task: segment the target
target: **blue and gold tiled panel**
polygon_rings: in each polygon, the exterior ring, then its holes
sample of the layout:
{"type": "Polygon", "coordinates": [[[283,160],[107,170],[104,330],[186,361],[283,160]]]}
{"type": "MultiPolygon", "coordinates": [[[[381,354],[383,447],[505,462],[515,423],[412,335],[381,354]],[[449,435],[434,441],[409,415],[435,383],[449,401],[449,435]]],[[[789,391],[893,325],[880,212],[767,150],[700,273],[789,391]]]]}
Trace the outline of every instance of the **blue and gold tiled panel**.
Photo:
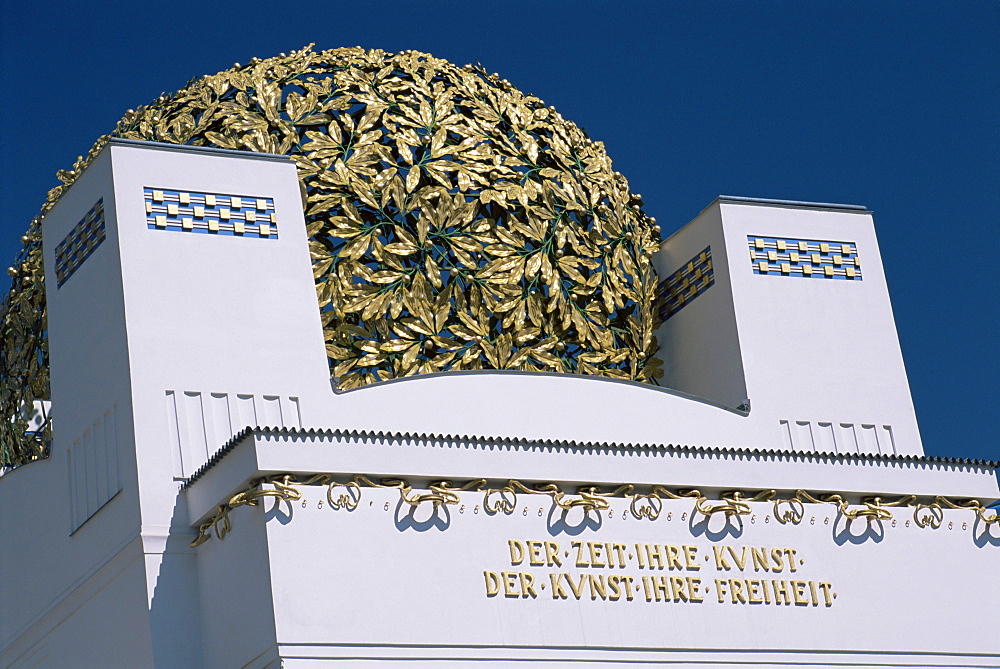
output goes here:
{"type": "Polygon", "coordinates": [[[659,284],[659,317],[664,321],[668,319],[714,284],[714,273],[711,255],[711,248],[708,247],[659,284]]]}
{"type": "Polygon", "coordinates": [[[103,205],[103,197],[97,202],[87,214],[66,236],[55,248],[55,257],[57,288],[62,286],[105,239],[105,221],[103,205]]]}
{"type": "Polygon", "coordinates": [[[752,236],[747,236],[749,252],[754,274],[763,274],[810,278],[849,280],[862,281],[861,266],[856,244],[851,242],[820,241],[752,236]]]}
{"type": "Polygon", "coordinates": [[[276,215],[273,198],[158,189],[146,187],[144,193],[147,228],[152,229],[269,239],[277,239],[278,235],[276,215]]]}

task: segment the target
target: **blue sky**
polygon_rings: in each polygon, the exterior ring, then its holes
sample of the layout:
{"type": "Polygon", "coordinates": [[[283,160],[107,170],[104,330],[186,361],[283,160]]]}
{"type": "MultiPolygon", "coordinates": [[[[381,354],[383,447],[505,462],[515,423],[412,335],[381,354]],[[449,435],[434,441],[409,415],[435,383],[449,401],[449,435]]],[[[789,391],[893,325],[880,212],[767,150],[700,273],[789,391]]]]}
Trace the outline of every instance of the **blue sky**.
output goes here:
{"type": "Polygon", "coordinates": [[[997,376],[1000,371],[1000,269],[1000,122],[1000,3],[994,2],[566,2],[358,2],[270,3],[248,2],[30,3],[0,0],[0,203],[0,258],[12,259],[24,230],[55,182],[55,171],[68,167],[129,108],[183,86],[190,78],[315,42],[318,48],[358,45],[395,51],[415,48],[458,63],[477,62],[552,105],[606,145],[618,171],[624,173],[668,235],[691,219],[718,194],[863,204],[873,210],[904,357],[927,454],[1000,460],[1000,417],[997,376]]]}

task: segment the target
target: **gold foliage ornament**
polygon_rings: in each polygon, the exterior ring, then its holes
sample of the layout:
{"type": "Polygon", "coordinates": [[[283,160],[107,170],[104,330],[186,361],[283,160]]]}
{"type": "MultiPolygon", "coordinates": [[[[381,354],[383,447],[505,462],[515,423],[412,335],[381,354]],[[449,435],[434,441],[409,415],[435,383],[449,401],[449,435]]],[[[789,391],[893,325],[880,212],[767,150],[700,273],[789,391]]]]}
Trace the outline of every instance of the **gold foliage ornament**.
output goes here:
{"type": "Polygon", "coordinates": [[[23,247],[8,272],[12,278],[12,288],[0,304],[0,317],[3,321],[0,342],[0,414],[7,419],[0,421],[0,470],[46,457],[51,439],[51,424],[45,419],[40,430],[29,431],[28,419],[33,416],[36,400],[49,399],[48,353],[46,331],[45,293],[40,220],[36,218],[22,239],[23,247]]]}
{"type": "MultiPolygon", "coordinates": [[[[720,513],[727,521],[742,524],[741,516],[748,516],[751,524],[757,521],[751,503],[772,503],[775,521],[783,525],[801,525],[805,519],[806,505],[833,505],[848,524],[863,518],[868,524],[890,521],[893,528],[897,525],[890,508],[913,508],[913,523],[919,528],[939,529],[942,525],[945,510],[974,510],[978,519],[973,521],[973,532],[990,534],[993,524],[1000,526],[1000,514],[975,499],[950,499],[941,495],[921,504],[917,495],[903,495],[891,500],[876,496],[865,496],[859,505],[851,505],[842,494],[810,492],[799,489],[786,498],[775,489],[746,492],[738,490],[723,492],[716,501],[697,489],[669,489],[663,485],[641,486],[630,484],[587,484],[576,487],[575,495],[554,482],[525,483],[518,480],[494,482],[481,478],[458,484],[448,480],[431,481],[424,493],[415,492],[414,485],[404,479],[384,478],[373,480],[366,475],[356,474],[347,481],[338,481],[344,474],[319,473],[301,480],[295,474],[283,473],[257,478],[218,506],[214,514],[199,526],[198,533],[190,545],[195,547],[209,541],[212,531],[221,540],[232,530],[229,512],[241,506],[255,506],[260,498],[273,497],[283,502],[303,500],[302,486],[327,486],[326,499],[329,509],[349,511],[368,508],[360,504],[364,488],[396,488],[399,492],[399,503],[415,508],[429,501],[435,511],[440,507],[462,504],[460,493],[483,493],[482,507],[488,516],[512,516],[518,505],[518,495],[549,496],[552,508],[567,512],[579,507],[584,514],[608,512],[611,518],[615,513],[610,502],[616,498],[627,500],[627,513],[639,520],[658,521],[661,517],[665,500],[693,500],[692,523],[696,514],[706,519],[720,513]],[[639,487],[649,491],[640,494],[639,487]]],[[[770,522],[770,514],[764,516],[764,523],[770,522]]],[[[626,512],[619,507],[621,517],[626,517],[626,512]]],[[[668,512],[665,520],[671,520],[672,514],[668,512]]],[[[473,513],[478,513],[480,505],[476,505],[473,513]]],[[[814,515],[808,524],[816,524],[814,515]]],[[[523,515],[529,514],[525,505],[523,515]]]]}
{"type": "MultiPolygon", "coordinates": [[[[507,369],[570,372],[652,382],[660,373],[653,333],[657,280],[649,258],[660,244],[659,227],[641,211],[642,197],[630,193],[626,179],[614,170],[603,146],[540,100],[473,65],[461,67],[419,52],[389,53],[357,47],[315,52],[310,47],[194,80],[183,89],[125,114],[111,135],[115,137],[290,155],[295,162],[303,191],[314,273],[332,375],[343,390],[383,380],[449,370],[507,369]]],[[[46,208],[52,205],[108,140],[102,136],[88,156],[57,175],[65,184],[50,191],[46,208]]]]}

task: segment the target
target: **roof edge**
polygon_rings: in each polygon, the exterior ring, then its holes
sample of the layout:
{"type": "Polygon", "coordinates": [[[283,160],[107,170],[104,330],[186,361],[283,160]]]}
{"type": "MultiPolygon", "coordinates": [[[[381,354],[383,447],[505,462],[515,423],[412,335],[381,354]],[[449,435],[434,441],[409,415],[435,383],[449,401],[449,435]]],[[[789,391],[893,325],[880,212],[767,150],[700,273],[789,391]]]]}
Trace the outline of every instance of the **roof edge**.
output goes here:
{"type": "Polygon", "coordinates": [[[740,196],[719,195],[713,202],[726,203],[748,204],[778,206],[793,208],[845,211],[860,213],[871,213],[869,209],[864,205],[829,203],[763,198],[759,198],[740,196]]]}
{"type": "Polygon", "coordinates": [[[875,462],[897,464],[940,465],[1000,470],[1000,461],[918,455],[856,454],[825,452],[798,452],[770,449],[758,449],[667,444],[602,442],[581,442],[570,440],[537,439],[509,437],[426,434],[320,428],[284,428],[247,426],[235,435],[193,474],[184,481],[182,489],[188,488],[202,477],[248,436],[300,436],[333,439],[352,438],[350,439],[442,441],[482,444],[494,444],[588,449],[649,450],[724,456],[754,456],[779,457],[806,461],[875,462]]]}
{"type": "Polygon", "coordinates": [[[200,153],[248,159],[287,162],[292,162],[291,157],[287,155],[248,151],[209,146],[199,146],[142,140],[111,137],[108,141],[107,146],[122,146],[157,150],[200,153]]]}

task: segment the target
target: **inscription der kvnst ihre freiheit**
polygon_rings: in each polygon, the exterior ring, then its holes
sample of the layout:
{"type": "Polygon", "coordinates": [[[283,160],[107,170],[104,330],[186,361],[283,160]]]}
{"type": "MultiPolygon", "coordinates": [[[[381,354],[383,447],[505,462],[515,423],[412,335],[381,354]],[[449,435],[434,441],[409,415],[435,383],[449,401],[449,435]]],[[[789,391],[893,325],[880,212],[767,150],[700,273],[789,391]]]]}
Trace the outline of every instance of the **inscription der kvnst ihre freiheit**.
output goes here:
{"type": "Polygon", "coordinates": [[[671,602],[684,604],[775,605],[810,607],[831,607],[837,595],[831,582],[804,578],[800,571],[806,562],[795,548],[721,545],[711,546],[710,553],[695,545],[648,544],[588,541],[522,540],[510,539],[508,543],[510,570],[497,571],[483,570],[487,598],[535,599],[549,594],[553,600],[567,600],[671,602]]]}

